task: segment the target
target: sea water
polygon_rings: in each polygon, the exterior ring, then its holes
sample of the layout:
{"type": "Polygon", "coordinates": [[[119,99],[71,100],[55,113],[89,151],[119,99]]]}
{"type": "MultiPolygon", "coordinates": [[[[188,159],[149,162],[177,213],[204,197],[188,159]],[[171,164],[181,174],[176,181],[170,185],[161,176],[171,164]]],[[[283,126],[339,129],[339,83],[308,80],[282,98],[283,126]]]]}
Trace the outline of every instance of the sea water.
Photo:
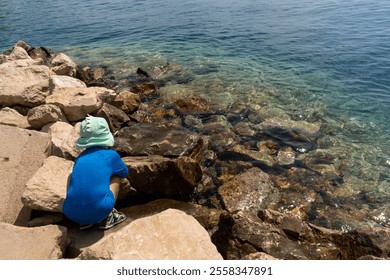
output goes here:
{"type": "Polygon", "coordinates": [[[343,187],[356,197],[360,207],[372,210],[375,219],[386,224],[390,218],[390,26],[390,0],[350,0],[212,0],[66,0],[1,0],[0,11],[0,52],[10,48],[20,39],[33,46],[44,46],[67,53],[79,64],[97,66],[106,65],[121,79],[139,67],[147,69],[156,66],[178,63],[193,77],[188,83],[194,88],[205,90],[205,85],[215,85],[203,95],[211,102],[223,108],[229,106],[237,100],[250,100],[253,106],[266,106],[283,110],[294,120],[321,121],[329,133],[327,148],[340,157],[345,165],[343,187]],[[367,193],[371,199],[366,202],[367,193]]]}

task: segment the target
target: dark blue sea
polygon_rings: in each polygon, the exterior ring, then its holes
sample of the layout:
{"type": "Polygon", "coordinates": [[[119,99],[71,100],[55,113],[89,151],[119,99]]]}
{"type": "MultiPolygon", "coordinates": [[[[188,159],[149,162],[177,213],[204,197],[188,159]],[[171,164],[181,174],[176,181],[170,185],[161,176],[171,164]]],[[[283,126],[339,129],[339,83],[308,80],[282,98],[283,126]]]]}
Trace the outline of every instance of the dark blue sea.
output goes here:
{"type": "Polygon", "coordinates": [[[375,221],[390,222],[390,1],[386,0],[299,0],[68,0],[0,0],[0,52],[10,49],[17,41],[22,40],[33,46],[46,46],[57,52],[61,51],[72,57],[77,64],[106,65],[120,77],[132,72],[139,67],[145,68],[173,63],[179,64],[195,77],[186,87],[181,94],[189,88],[202,90],[208,85],[207,99],[223,108],[229,106],[237,100],[249,100],[253,108],[265,107],[281,110],[295,120],[320,121],[328,132],[324,150],[338,157],[346,167],[340,193],[347,192],[358,200],[362,209],[369,209],[375,221]],[[378,203],[372,199],[365,205],[361,193],[376,195],[371,197],[378,197],[378,203]]]}

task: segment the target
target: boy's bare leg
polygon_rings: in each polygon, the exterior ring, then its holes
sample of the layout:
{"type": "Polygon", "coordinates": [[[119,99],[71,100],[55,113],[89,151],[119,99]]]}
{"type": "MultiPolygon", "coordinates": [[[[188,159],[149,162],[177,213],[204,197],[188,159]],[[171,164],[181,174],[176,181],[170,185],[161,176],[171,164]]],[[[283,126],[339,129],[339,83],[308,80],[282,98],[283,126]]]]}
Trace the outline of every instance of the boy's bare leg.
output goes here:
{"type": "Polygon", "coordinates": [[[121,178],[119,176],[115,176],[115,175],[111,177],[110,182],[110,189],[112,192],[114,196],[115,201],[117,200],[121,184],[121,178]]]}

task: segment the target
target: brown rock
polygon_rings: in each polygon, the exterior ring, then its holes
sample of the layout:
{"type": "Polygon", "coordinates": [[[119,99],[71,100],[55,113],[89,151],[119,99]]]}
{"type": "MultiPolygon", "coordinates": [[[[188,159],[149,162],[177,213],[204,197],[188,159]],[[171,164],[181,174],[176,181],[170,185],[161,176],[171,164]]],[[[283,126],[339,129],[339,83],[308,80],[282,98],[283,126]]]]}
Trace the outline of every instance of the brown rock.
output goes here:
{"type": "Polygon", "coordinates": [[[218,190],[219,193],[227,210],[230,212],[241,210],[248,210],[256,212],[267,207],[270,202],[273,201],[273,197],[277,196],[278,191],[273,187],[273,183],[270,181],[269,176],[260,169],[256,168],[252,168],[247,171],[235,177],[223,185],[218,190]]]}
{"type": "Polygon", "coordinates": [[[53,75],[50,77],[49,84],[49,89],[52,94],[54,90],[54,89],[63,88],[85,88],[87,87],[85,83],[78,79],[72,77],[61,75],[53,75]]]}
{"type": "Polygon", "coordinates": [[[134,220],[145,217],[157,214],[168,209],[176,209],[184,212],[189,215],[193,216],[206,230],[212,232],[218,224],[219,217],[222,212],[221,210],[211,209],[207,207],[195,204],[169,199],[158,199],[151,202],[141,205],[132,206],[121,210],[130,220],[134,220]]]}
{"type": "Polygon", "coordinates": [[[131,186],[147,194],[161,196],[171,198],[176,198],[184,200],[188,200],[202,176],[202,172],[198,163],[190,158],[186,157],[180,157],[176,159],[171,159],[158,156],[149,156],[147,157],[124,157],[123,160],[129,169],[129,174],[128,178],[131,184],[131,186]]]}
{"type": "Polygon", "coordinates": [[[59,121],[63,122],[67,122],[67,120],[65,116],[59,107],[53,104],[44,104],[30,109],[27,115],[27,120],[30,126],[35,129],[39,130],[45,125],[49,123],[51,123],[59,121]]]}
{"type": "Polygon", "coordinates": [[[108,89],[100,87],[93,87],[89,88],[60,88],[54,89],[53,94],[46,98],[46,104],[54,104],[61,108],[64,113],[69,121],[79,121],[84,119],[87,115],[96,112],[103,104],[107,99],[114,98],[116,94],[113,90],[108,89]]]}
{"type": "Polygon", "coordinates": [[[156,215],[136,220],[112,235],[102,239],[97,243],[83,251],[78,259],[88,259],[137,260],[221,260],[223,259],[211,242],[208,234],[204,228],[192,217],[179,210],[170,209],[156,215]]]}
{"type": "Polygon", "coordinates": [[[51,61],[52,66],[52,71],[58,75],[64,75],[68,76],[75,77],[77,72],[77,66],[70,57],[65,54],[61,53],[56,54],[51,61]]]}
{"type": "Polygon", "coordinates": [[[4,107],[0,112],[0,124],[14,126],[27,129],[31,127],[27,121],[27,117],[20,114],[20,113],[13,109],[8,107],[4,107]]]}
{"type": "Polygon", "coordinates": [[[118,152],[131,156],[146,155],[161,155],[171,157],[177,157],[181,155],[189,155],[200,144],[199,139],[201,137],[197,134],[187,129],[180,127],[173,127],[161,124],[135,123],[129,123],[127,126],[119,130],[116,136],[115,141],[116,141],[115,148],[118,152]]]}
{"type": "Polygon", "coordinates": [[[44,159],[48,156],[50,141],[49,135],[45,133],[22,129],[10,126],[0,125],[0,143],[2,143],[0,150],[0,221],[20,225],[27,225],[30,215],[31,210],[23,206],[21,200],[21,196],[25,188],[26,183],[35,173],[43,163],[44,159]]]}
{"type": "Polygon", "coordinates": [[[5,260],[57,260],[62,258],[66,245],[66,229],[67,228],[53,225],[32,228],[18,227],[10,224],[0,223],[0,259],[5,260]]]}
{"type": "Polygon", "coordinates": [[[36,106],[44,103],[45,97],[49,94],[48,90],[49,82],[49,75],[50,71],[47,66],[39,65],[33,65],[30,63],[22,63],[18,61],[13,61],[1,64],[0,65],[0,104],[8,106],[16,105],[31,106],[36,106]]]}
{"type": "Polygon", "coordinates": [[[61,157],[67,159],[75,159],[81,152],[81,150],[77,149],[75,144],[76,140],[80,137],[80,122],[73,126],[68,123],[59,121],[54,123],[50,123],[46,125],[42,128],[42,132],[47,132],[50,136],[52,145],[51,146],[51,155],[61,157]]]}
{"type": "Polygon", "coordinates": [[[130,119],[126,114],[126,113],[119,109],[107,103],[104,103],[103,105],[96,114],[96,116],[105,118],[107,120],[110,130],[114,133],[116,132],[128,122],[130,121],[130,119]]]}
{"type": "Polygon", "coordinates": [[[25,205],[32,209],[41,210],[52,212],[62,212],[63,201],[65,200],[67,185],[67,180],[73,168],[73,162],[65,159],[54,156],[50,156],[45,160],[43,164],[34,175],[26,184],[26,188],[22,195],[21,199],[24,205],[25,205]]]}
{"type": "Polygon", "coordinates": [[[208,102],[204,99],[200,97],[191,97],[187,98],[182,98],[175,101],[175,103],[178,107],[180,111],[186,114],[190,114],[201,113],[210,112],[210,108],[208,102]]]}
{"type": "Polygon", "coordinates": [[[116,107],[128,114],[132,114],[133,113],[139,108],[141,101],[141,99],[139,95],[128,91],[122,91],[116,96],[114,101],[110,103],[116,107]]]}
{"type": "Polygon", "coordinates": [[[148,82],[140,84],[134,86],[133,89],[134,92],[138,94],[143,101],[146,100],[154,98],[158,95],[156,86],[154,82],[148,82]]]}

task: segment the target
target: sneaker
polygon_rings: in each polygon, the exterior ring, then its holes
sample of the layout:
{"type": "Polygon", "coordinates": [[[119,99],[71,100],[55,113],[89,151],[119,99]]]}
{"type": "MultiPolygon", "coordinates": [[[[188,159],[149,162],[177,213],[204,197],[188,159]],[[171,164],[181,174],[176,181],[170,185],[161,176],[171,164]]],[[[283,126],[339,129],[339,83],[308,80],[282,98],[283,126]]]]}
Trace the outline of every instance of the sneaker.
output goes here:
{"type": "Polygon", "coordinates": [[[93,224],[86,224],[84,225],[80,225],[80,230],[85,230],[90,228],[93,227],[93,224]]]}
{"type": "Polygon", "coordinates": [[[99,225],[99,229],[103,229],[104,230],[109,229],[118,224],[126,220],[126,216],[121,212],[118,211],[114,208],[111,212],[99,225]]]}

